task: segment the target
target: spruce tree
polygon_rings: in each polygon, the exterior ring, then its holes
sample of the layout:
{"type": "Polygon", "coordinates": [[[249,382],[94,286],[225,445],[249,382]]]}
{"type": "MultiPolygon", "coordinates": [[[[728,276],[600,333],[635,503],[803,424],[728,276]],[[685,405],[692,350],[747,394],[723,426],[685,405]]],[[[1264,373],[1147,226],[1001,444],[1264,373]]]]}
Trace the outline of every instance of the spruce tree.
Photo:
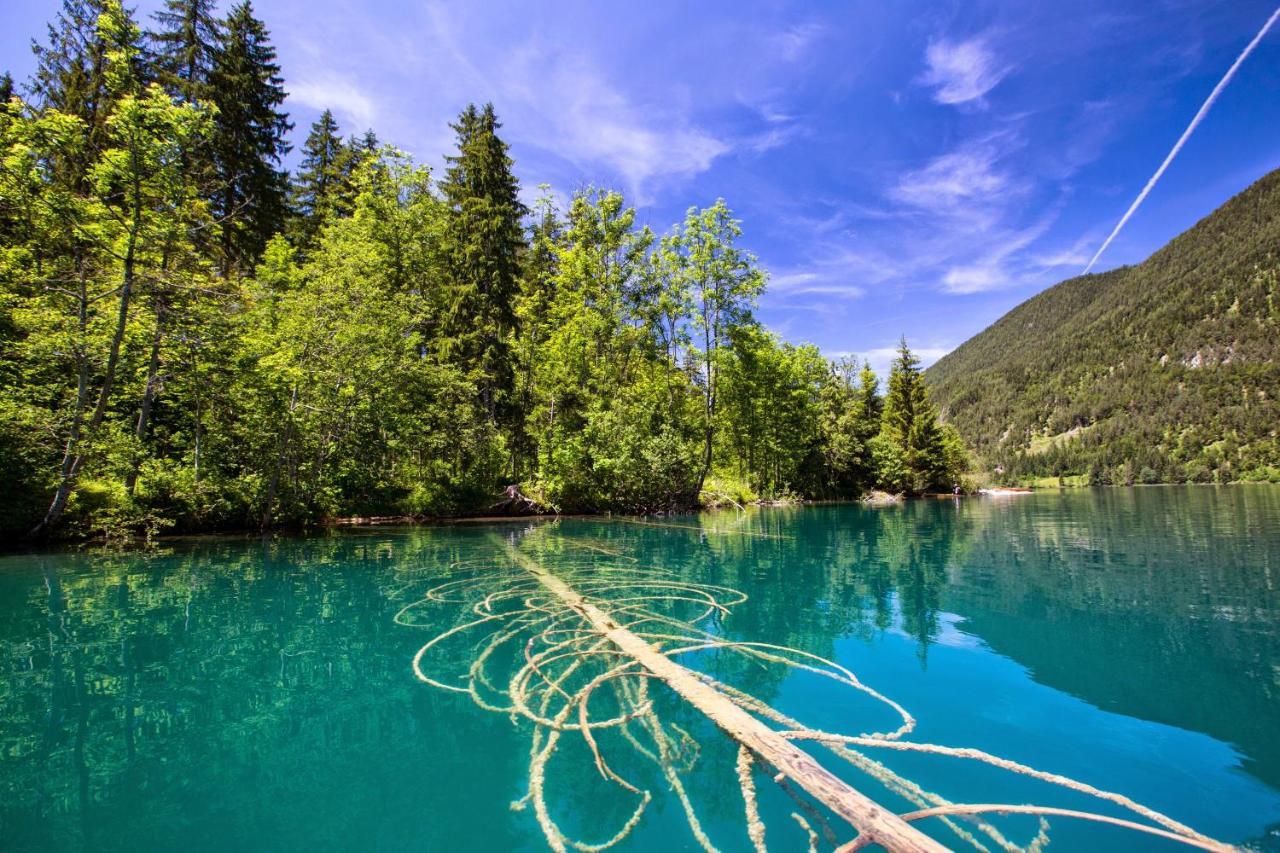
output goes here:
{"type": "Polygon", "coordinates": [[[336,215],[338,206],[337,197],[347,163],[347,149],[342,140],[339,127],[331,111],[326,109],[311,127],[303,148],[303,158],[291,183],[290,202],[292,218],[290,230],[295,247],[303,251],[310,247],[327,221],[336,215]]]}
{"type": "Polygon", "coordinates": [[[352,147],[356,147],[366,154],[376,153],[380,147],[381,143],[373,129],[369,127],[358,140],[353,140],[352,147]]]}
{"type": "Polygon", "coordinates": [[[892,366],[881,418],[881,437],[896,447],[909,479],[908,487],[917,491],[950,484],[942,482],[949,476],[947,455],[936,411],[930,400],[920,367],[920,361],[910,350],[904,337],[900,342],[898,355],[892,366]]]}
{"type": "Polygon", "coordinates": [[[868,360],[864,362],[858,376],[857,419],[858,438],[865,444],[879,431],[883,404],[879,391],[879,380],[868,360]]]}
{"type": "Polygon", "coordinates": [[[158,31],[150,33],[151,49],[157,79],[173,97],[185,102],[208,101],[210,80],[215,64],[220,38],[219,25],[213,10],[213,0],[166,0],[164,8],[154,14],[153,18],[159,26],[158,31]]]}
{"type": "Polygon", "coordinates": [[[469,104],[452,127],[457,135],[457,153],[447,158],[449,165],[441,185],[448,207],[446,247],[450,278],[441,331],[459,365],[480,377],[481,399],[491,418],[497,418],[513,385],[509,340],[517,324],[515,305],[521,282],[521,256],[526,246],[521,221],[527,210],[518,198],[519,187],[507,145],[496,133],[501,126],[491,103],[481,109],[469,104]]]}
{"type": "Polygon", "coordinates": [[[875,468],[871,451],[873,441],[879,432],[883,403],[879,390],[879,379],[868,362],[864,361],[857,380],[857,390],[853,406],[852,429],[861,452],[855,470],[855,479],[859,489],[869,488],[875,484],[875,468]]]}
{"type": "Polygon", "coordinates": [[[33,101],[38,107],[56,109],[61,112],[79,117],[92,125],[104,102],[106,89],[105,72],[106,52],[97,28],[98,19],[106,7],[106,0],[63,0],[62,8],[47,29],[47,44],[43,45],[33,41],[31,48],[37,62],[30,84],[33,101]]]}
{"type": "Polygon", "coordinates": [[[56,158],[53,171],[65,185],[84,190],[85,172],[94,152],[104,145],[105,125],[114,101],[126,93],[110,88],[107,77],[108,54],[115,50],[131,64],[129,77],[135,90],[146,82],[146,69],[140,48],[140,35],[133,24],[130,10],[119,11],[128,26],[114,30],[114,39],[132,39],[137,44],[111,45],[99,26],[100,17],[120,7],[114,0],[63,0],[62,8],[47,30],[48,44],[31,43],[38,64],[29,83],[33,105],[39,109],[53,109],[83,121],[83,145],[77,147],[79,154],[56,158]]]}
{"type": "Polygon", "coordinates": [[[215,119],[214,152],[217,180],[212,209],[221,224],[221,267],[225,275],[235,269],[247,270],[258,261],[268,239],[282,227],[285,216],[286,177],[279,167],[283,155],[290,149],[285,137],[293,126],[280,108],[286,97],[268,30],[254,15],[249,0],[233,7],[223,25],[224,32],[210,78],[211,99],[218,109],[215,119]]]}

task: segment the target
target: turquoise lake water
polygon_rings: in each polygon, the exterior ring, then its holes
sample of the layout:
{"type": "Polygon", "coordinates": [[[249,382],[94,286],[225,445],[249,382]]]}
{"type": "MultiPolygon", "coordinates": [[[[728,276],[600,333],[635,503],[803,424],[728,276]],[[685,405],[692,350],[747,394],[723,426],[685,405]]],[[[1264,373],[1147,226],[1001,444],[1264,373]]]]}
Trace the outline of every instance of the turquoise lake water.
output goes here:
{"type": "MultiPolygon", "coordinates": [[[[166,543],[155,552],[118,554],[49,552],[0,556],[0,851],[544,850],[547,842],[528,792],[535,726],[416,677],[414,656],[432,637],[476,616],[487,595],[496,618],[446,639],[422,656],[423,675],[458,687],[497,629],[511,635],[484,658],[477,698],[501,706],[501,689],[532,652],[583,627],[561,610],[547,635],[548,596],[510,561],[509,547],[617,613],[657,613],[637,630],[677,631],[705,610],[707,584],[725,607],[697,625],[715,639],[785,646],[833,660],[908,711],[918,722],[906,741],[979,749],[1127,796],[1220,840],[1280,850],[1280,487],[1084,489],[1003,499],[925,500],[878,508],[845,505],[763,509],[644,520],[604,519],[359,529],[298,538],[208,538],[166,543]],[[433,586],[455,581],[454,592],[423,601],[433,586]]],[[[619,714],[642,680],[662,736],[647,737],[642,716],[626,728],[650,754],[663,751],[707,838],[720,850],[750,850],[732,742],[662,685],[636,678],[606,682],[589,706],[595,720],[619,714]]],[[[897,727],[893,710],[842,684],[722,647],[682,654],[679,660],[814,728],[854,735],[897,727]]],[[[953,802],[1040,804],[1133,817],[1117,806],[970,760],[870,747],[864,751],[892,773],[953,802]]],[[[625,826],[639,796],[604,778],[579,733],[568,731],[546,763],[543,796],[549,816],[566,835],[587,842],[605,841],[625,826]]],[[[608,768],[652,799],[616,850],[700,850],[670,775],[614,727],[597,731],[608,768]]],[[[1048,829],[1050,850],[1175,850],[1181,845],[1115,828],[1052,817],[1048,829]]],[[[806,814],[766,774],[754,775],[769,850],[806,850],[808,837],[790,813],[806,814]]],[[[817,745],[804,748],[841,778],[900,813],[918,807],[817,745]]],[[[1012,844],[1027,844],[1039,830],[1036,818],[1009,814],[988,819],[1012,844]]],[[[949,846],[962,846],[958,836],[935,817],[915,824],[949,846]]],[[[842,842],[852,834],[828,813],[842,842]]]]}

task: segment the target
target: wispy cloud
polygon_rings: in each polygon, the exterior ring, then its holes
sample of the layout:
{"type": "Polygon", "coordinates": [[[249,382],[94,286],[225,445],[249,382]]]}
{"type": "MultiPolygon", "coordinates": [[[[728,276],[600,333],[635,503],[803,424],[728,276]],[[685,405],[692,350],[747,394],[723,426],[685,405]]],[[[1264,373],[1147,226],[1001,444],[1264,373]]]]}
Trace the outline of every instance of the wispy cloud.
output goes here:
{"type": "Polygon", "coordinates": [[[943,275],[943,287],[948,292],[958,294],[970,294],[999,289],[1009,286],[1010,278],[1000,266],[992,264],[953,267],[943,275]]]}
{"type": "MultiPolygon", "coordinates": [[[[892,364],[898,356],[898,348],[896,344],[857,351],[845,350],[827,351],[822,352],[828,359],[852,358],[859,362],[867,362],[880,379],[882,387],[890,372],[892,364]]],[[[921,367],[927,368],[955,348],[954,345],[935,345],[918,347],[909,343],[912,351],[921,361],[921,367]]]]}
{"type": "Polygon", "coordinates": [[[784,147],[797,138],[806,135],[807,131],[804,126],[797,124],[771,127],[763,132],[749,136],[743,140],[739,147],[756,155],[762,154],[775,149],[784,147]]]}
{"type": "Polygon", "coordinates": [[[925,85],[934,88],[934,100],[941,104],[956,105],[974,103],[981,104],[984,97],[1010,73],[1013,67],[1002,64],[990,46],[986,36],[976,36],[962,41],[939,39],[928,44],[925,56],[927,68],[920,81],[925,85]]]}
{"type": "MultiPolygon", "coordinates": [[[[732,150],[728,142],[697,126],[678,113],[635,104],[586,61],[539,52],[540,61],[550,61],[550,68],[542,70],[544,85],[532,90],[512,85],[507,91],[523,96],[524,106],[534,114],[526,123],[534,133],[531,140],[586,169],[602,163],[622,177],[634,199],[643,204],[652,200],[653,185],[660,180],[684,180],[708,170],[716,159],[732,150]]],[[[526,66],[513,67],[506,79],[526,77],[526,66]]],[[[527,62],[535,58],[534,52],[524,55],[527,62]]]]}
{"type": "Polygon", "coordinates": [[[375,126],[378,122],[379,112],[372,97],[359,88],[352,79],[330,72],[322,72],[302,77],[288,86],[290,99],[316,110],[330,109],[334,112],[341,128],[358,133],[375,126]]]}
{"type": "Polygon", "coordinates": [[[775,36],[773,42],[780,56],[787,61],[795,61],[803,57],[813,43],[823,36],[825,28],[815,23],[805,23],[790,27],[775,36]]]}
{"type": "Polygon", "coordinates": [[[1028,281],[1033,271],[1038,272],[1044,268],[1034,261],[1018,256],[1047,232],[1058,217],[1059,210],[1056,206],[1051,208],[1037,221],[1022,229],[1003,229],[992,234],[979,251],[974,261],[949,268],[942,278],[943,290],[955,294],[971,294],[1009,288],[1028,281]]]}
{"type": "Polygon", "coordinates": [[[889,193],[891,198],[920,209],[938,213],[950,213],[974,203],[987,203],[1016,189],[1014,180],[997,166],[1002,152],[994,139],[983,139],[934,158],[921,168],[909,171],[901,175],[889,193]]]}
{"type": "Polygon", "coordinates": [[[1060,267],[1078,267],[1086,263],[1090,257],[1089,247],[1096,243],[1099,234],[1091,230],[1067,246],[1062,246],[1034,256],[1029,260],[1043,270],[1053,270],[1060,267]]]}
{"type": "Polygon", "coordinates": [[[792,296],[815,295],[837,296],[846,299],[855,299],[866,294],[866,288],[855,282],[852,277],[859,272],[853,264],[844,269],[831,265],[823,265],[817,268],[789,271],[771,276],[769,282],[770,289],[779,295],[792,296]]]}
{"type": "Polygon", "coordinates": [[[787,299],[816,295],[840,298],[842,302],[867,295],[868,289],[900,278],[904,271],[903,262],[871,247],[851,247],[835,235],[826,245],[815,251],[813,257],[802,266],[778,270],[770,279],[769,287],[772,292],[787,299]]]}
{"type": "Polygon", "coordinates": [[[1032,189],[1032,183],[1004,163],[1023,145],[1015,132],[1004,130],[964,142],[952,150],[934,157],[920,167],[905,171],[892,180],[885,192],[887,200],[915,220],[916,231],[898,231],[904,239],[914,238],[914,254],[926,260],[938,256],[971,255],[977,248],[1007,239],[1010,219],[1032,189]]]}

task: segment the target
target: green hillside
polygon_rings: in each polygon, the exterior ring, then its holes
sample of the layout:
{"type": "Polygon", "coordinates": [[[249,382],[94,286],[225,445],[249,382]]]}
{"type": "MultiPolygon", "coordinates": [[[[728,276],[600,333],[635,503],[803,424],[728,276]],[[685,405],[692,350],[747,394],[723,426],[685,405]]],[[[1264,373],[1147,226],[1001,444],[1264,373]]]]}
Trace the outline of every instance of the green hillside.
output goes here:
{"type": "Polygon", "coordinates": [[[939,406],[991,468],[1001,467],[1007,480],[1086,474],[1091,482],[1148,482],[1280,480],[1280,223],[1280,169],[1268,174],[1139,265],[1067,280],[1024,302],[929,369],[926,375],[939,406]]]}

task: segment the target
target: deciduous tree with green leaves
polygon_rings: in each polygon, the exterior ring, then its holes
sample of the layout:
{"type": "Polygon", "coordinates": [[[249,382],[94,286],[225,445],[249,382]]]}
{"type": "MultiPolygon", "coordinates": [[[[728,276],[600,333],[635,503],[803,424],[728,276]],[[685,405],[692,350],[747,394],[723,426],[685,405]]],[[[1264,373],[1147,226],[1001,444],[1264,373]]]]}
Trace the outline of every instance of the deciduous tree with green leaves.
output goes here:
{"type": "Polygon", "coordinates": [[[5,114],[4,201],[29,210],[27,238],[34,241],[54,240],[70,246],[63,263],[30,267],[35,276],[28,286],[31,297],[18,312],[24,329],[23,344],[29,358],[66,366],[60,388],[67,388],[66,404],[55,409],[51,431],[61,436],[62,450],[52,501],[35,531],[44,532],[57,524],[88,459],[106,457],[113,431],[108,416],[118,381],[136,295],[152,277],[163,275],[165,259],[203,219],[203,208],[182,169],[182,153],[196,137],[208,132],[208,115],[193,105],[176,105],[158,85],[144,86],[137,73],[139,31],[117,3],[106,3],[98,22],[98,41],[106,47],[103,59],[104,99],[112,106],[99,135],[84,134],[84,119],[49,108],[38,114],[10,108],[5,114]],[[88,166],[83,185],[75,190],[59,184],[51,164],[83,145],[88,166]]]}
{"type": "Polygon", "coordinates": [[[702,381],[703,411],[703,451],[698,484],[699,491],[712,467],[720,372],[720,355],[735,330],[750,323],[756,300],[766,285],[766,276],[757,266],[754,257],[735,244],[743,231],[722,198],[710,207],[702,210],[690,207],[678,237],[670,244],[677,275],[683,278],[693,310],[692,324],[695,341],[702,346],[698,356],[702,381]]]}

